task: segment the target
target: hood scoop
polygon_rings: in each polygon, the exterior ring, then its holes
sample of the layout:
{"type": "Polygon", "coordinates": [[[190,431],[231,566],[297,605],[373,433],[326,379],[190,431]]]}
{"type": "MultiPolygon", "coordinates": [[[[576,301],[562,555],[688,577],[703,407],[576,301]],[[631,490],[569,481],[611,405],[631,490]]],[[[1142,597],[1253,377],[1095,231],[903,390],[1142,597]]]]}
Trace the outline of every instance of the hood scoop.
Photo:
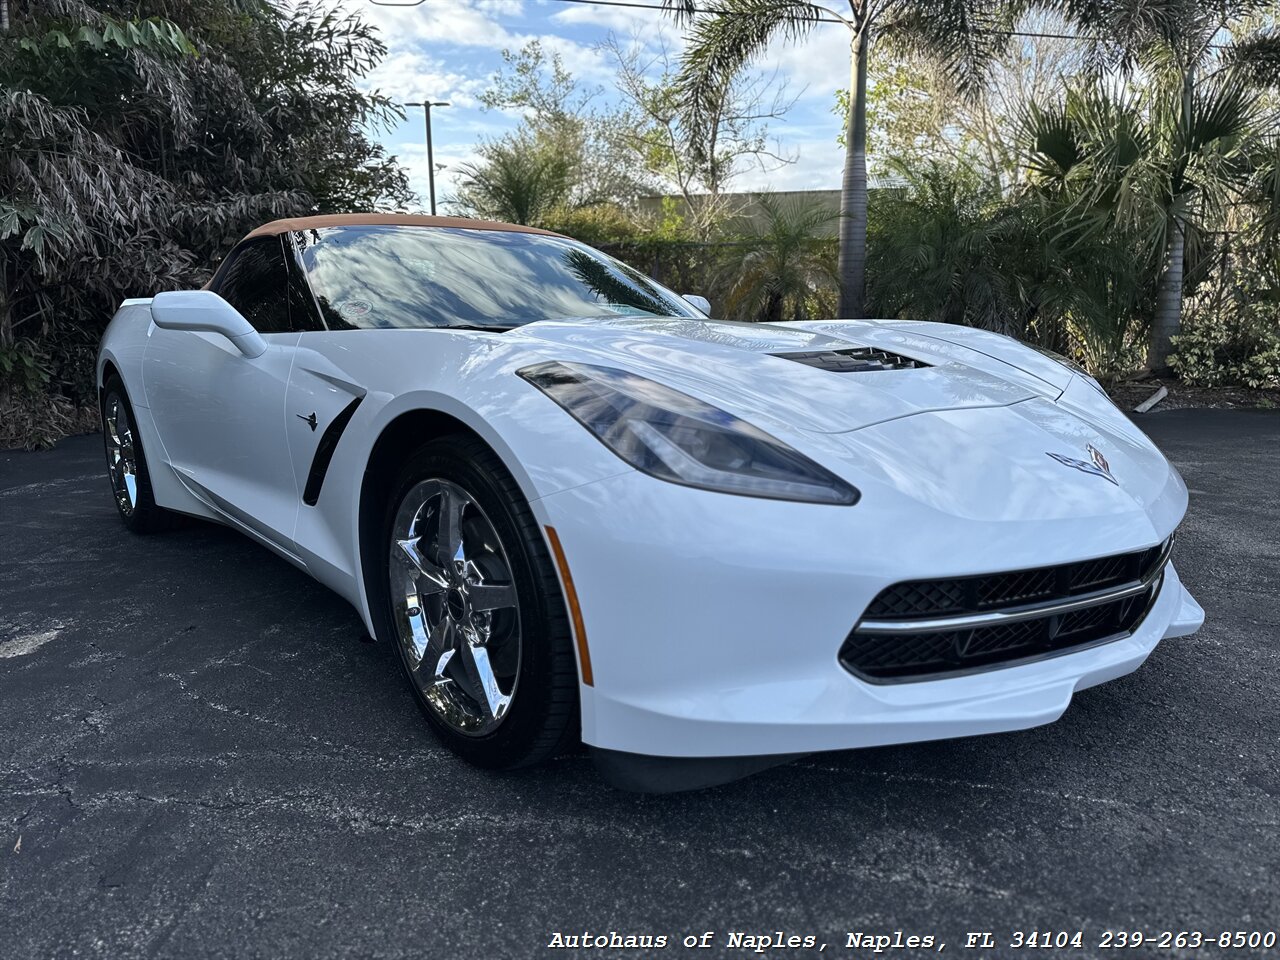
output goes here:
{"type": "Polygon", "coordinates": [[[884,350],[868,347],[855,347],[846,349],[825,350],[795,353],[774,353],[773,356],[790,360],[820,369],[838,373],[857,373],[890,370],[924,368],[931,366],[931,364],[884,350]]]}

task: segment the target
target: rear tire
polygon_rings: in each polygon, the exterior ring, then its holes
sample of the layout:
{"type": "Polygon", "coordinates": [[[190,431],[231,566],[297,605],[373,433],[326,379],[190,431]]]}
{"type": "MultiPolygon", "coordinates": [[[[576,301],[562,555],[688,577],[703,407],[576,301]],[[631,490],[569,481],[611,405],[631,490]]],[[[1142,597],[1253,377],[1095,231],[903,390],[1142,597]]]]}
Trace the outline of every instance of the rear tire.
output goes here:
{"type": "Polygon", "coordinates": [[[432,730],[453,752],[479,766],[501,770],[529,766],[547,758],[578,739],[578,676],[568,620],[558,580],[541,531],[517,484],[495,454],[476,437],[453,435],[429,442],[411,456],[394,480],[382,520],[375,622],[379,637],[395,646],[402,671],[432,730]]]}
{"type": "Polygon", "coordinates": [[[110,375],[104,384],[101,414],[109,483],[121,520],[132,533],[147,534],[171,528],[177,516],[155,504],[145,452],[137,429],[137,422],[122,381],[117,375],[110,375]]]}

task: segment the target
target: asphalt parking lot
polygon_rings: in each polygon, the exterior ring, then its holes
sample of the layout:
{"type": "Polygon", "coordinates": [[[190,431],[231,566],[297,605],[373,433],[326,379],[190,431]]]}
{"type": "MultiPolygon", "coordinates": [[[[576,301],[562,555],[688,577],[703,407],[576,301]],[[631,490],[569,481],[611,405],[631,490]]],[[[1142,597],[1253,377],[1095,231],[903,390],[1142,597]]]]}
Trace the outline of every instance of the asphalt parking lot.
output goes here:
{"type": "Polygon", "coordinates": [[[848,931],[931,933],[960,956],[964,931],[991,930],[1002,943],[1016,930],[1085,930],[1085,948],[1061,956],[1113,955],[1095,946],[1102,930],[1280,930],[1280,604],[1280,413],[1182,410],[1150,415],[1140,421],[1186,476],[1193,500],[1174,558],[1209,617],[1200,635],[1164,643],[1138,673],[1081,694],[1061,722],[1023,733],[813,757],[716,790],[662,797],[628,795],[606,788],[583,753],[515,777],[476,772],[436,746],[395,671],[394,650],[364,642],[357,615],[342,601],[248,540],[206,523],[147,539],[128,535],[118,522],[102,471],[100,437],[76,437],[45,453],[0,452],[0,957],[539,957],[556,931],[666,934],[665,956],[686,956],[680,937],[715,929],[720,948],[729,932],[814,934],[837,955],[872,956],[845,948],[848,931]]]}

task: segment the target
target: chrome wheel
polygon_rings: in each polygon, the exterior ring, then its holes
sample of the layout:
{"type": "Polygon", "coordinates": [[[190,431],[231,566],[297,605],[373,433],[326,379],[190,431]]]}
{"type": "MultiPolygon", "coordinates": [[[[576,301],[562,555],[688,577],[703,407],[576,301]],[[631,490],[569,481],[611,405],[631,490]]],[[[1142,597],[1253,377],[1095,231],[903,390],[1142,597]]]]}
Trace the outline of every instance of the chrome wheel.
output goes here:
{"type": "Polygon", "coordinates": [[[490,733],[505,719],[515,695],[521,659],[520,615],[508,555],[487,515],[463,488],[446,480],[429,479],[416,484],[402,500],[394,520],[390,545],[390,596],[400,647],[413,680],[434,714],[455,731],[474,737],[490,733]]]}
{"type": "Polygon", "coordinates": [[[126,406],[118,394],[110,394],[107,399],[104,420],[109,474],[113,491],[122,514],[130,516],[138,504],[137,471],[133,429],[126,406]]]}

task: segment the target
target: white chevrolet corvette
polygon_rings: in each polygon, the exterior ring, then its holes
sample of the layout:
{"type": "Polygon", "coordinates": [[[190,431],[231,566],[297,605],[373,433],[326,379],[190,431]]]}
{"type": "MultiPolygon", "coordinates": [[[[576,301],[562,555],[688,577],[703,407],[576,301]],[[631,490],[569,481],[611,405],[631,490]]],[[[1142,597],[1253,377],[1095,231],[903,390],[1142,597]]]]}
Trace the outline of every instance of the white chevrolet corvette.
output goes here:
{"type": "Polygon", "coordinates": [[[1182,478],[1081,369],[1003,336],[964,327],[902,320],[746,324],[708,320],[706,300],[680,296],[586,245],[540,230],[452,218],[353,215],[278,221],[255,230],[229,255],[206,288],[125,301],[107,329],[97,362],[110,482],[123,522],[138,533],[159,529],[176,513],[204,517],[239,529],[351,601],[373,636],[393,645],[429,725],[456,753],[485,767],[514,767],[541,760],[580,735],[612,783],[651,791],[711,784],[805,753],[1020,729],[1056,720],[1077,691],[1133,671],[1162,639],[1195,632],[1204,616],[1169,562],[1171,541],[1188,503],[1182,478]]]}

